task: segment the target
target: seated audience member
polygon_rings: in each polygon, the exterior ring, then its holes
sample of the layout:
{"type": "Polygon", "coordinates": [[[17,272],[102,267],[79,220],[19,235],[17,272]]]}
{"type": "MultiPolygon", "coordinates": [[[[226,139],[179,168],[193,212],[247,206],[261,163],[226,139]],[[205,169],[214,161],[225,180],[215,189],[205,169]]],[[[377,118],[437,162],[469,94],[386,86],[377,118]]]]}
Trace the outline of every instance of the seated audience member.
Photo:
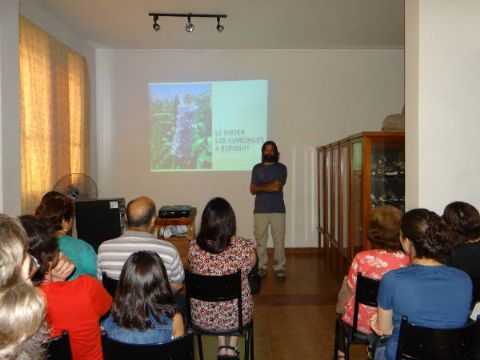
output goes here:
{"type": "MultiPolygon", "coordinates": [[[[350,331],[353,324],[355,294],[357,282],[357,275],[359,271],[362,275],[376,280],[380,280],[386,272],[407,266],[410,262],[410,258],[402,252],[399,239],[400,231],[400,221],[403,213],[398,209],[392,206],[381,206],[372,209],[370,217],[368,230],[367,234],[372,246],[372,250],[363,251],[356,254],[350,267],[346,282],[348,297],[342,301],[346,301],[342,319],[345,323],[345,330],[350,331]]],[[[357,330],[369,335],[371,332],[370,323],[377,310],[376,308],[366,306],[359,304],[357,330]]],[[[345,355],[340,351],[338,355],[341,358],[345,355]]]]}
{"type": "Polygon", "coordinates": [[[0,289],[0,359],[19,360],[31,360],[44,359],[44,351],[41,345],[46,339],[46,326],[44,326],[44,314],[45,306],[43,297],[40,292],[29,284],[25,282],[14,285],[11,285],[0,289]]]}
{"type": "Polygon", "coordinates": [[[84,273],[96,277],[96,253],[92,246],[86,242],[71,236],[71,231],[73,226],[74,216],[74,208],[73,201],[68,197],[56,191],[50,191],[43,196],[40,204],[35,211],[35,215],[45,217],[49,219],[54,227],[58,241],[60,252],[70,259],[75,264],[75,272],[70,276],[69,280],[74,280],[84,273]]]}
{"type": "Polygon", "coordinates": [[[44,321],[44,312],[45,306],[43,297],[39,291],[33,287],[28,279],[36,270],[35,264],[31,263],[31,259],[27,252],[28,242],[26,235],[18,220],[0,213],[0,339],[0,358],[12,360],[39,360],[44,359],[44,351],[42,345],[46,339],[46,327],[44,321]]]}
{"type": "MultiPolygon", "coordinates": [[[[210,200],[203,211],[200,230],[196,238],[191,240],[188,255],[191,271],[203,275],[221,276],[234,273],[241,268],[242,280],[242,305],[243,321],[246,325],[252,320],[254,307],[247,276],[249,272],[253,267],[256,261],[255,248],[255,241],[236,236],[236,221],[234,211],[228,202],[222,198],[215,198],[210,200]]],[[[237,317],[238,309],[236,300],[212,303],[192,299],[191,309],[193,325],[209,330],[222,331],[238,327],[237,317]]],[[[236,347],[237,337],[232,336],[228,342],[224,335],[218,337],[219,346],[217,355],[219,359],[239,359],[239,353],[236,347]]]]}
{"type": "Polygon", "coordinates": [[[403,214],[401,225],[401,243],[405,253],[409,254],[412,260],[411,266],[386,273],[382,279],[379,288],[377,317],[372,322],[372,329],[379,335],[391,335],[385,346],[377,349],[374,359],[384,359],[391,360],[395,359],[401,320],[401,316],[407,316],[409,322],[425,327],[446,329],[461,327],[466,323],[469,313],[471,300],[472,284],[468,275],[460,270],[443,265],[441,261],[451,253],[453,233],[449,226],[443,222],[437,214],[425,209],[415,209],[403,214]]]}
{"type": "Polygon", "coordinates": [[[177,249],[170,242],[158,239],[154,236],[156,213],[155,205],[152,200],[146,197],[139,197],[129,202],[127,206],[127,223],[128,229],[123,235],[118,238],[103,242],[98,249],[97,274],[98,279],[102,279],[102,272],[106,272],[107,276],[114,279],[119,279],[120,273],[125,262],[132,253],[139,251],[152,251],[156,253],[161,257],[166,269],[172,290],[176,292],[182,288],[182,284],[184,280],[184,270],[177,249]]]}
{"type": "Polygon", "coordinates": [[[477,209],[473,206],[464,202],[453,202],[446,206],[442,218],[451,227],[458,237],[458,245],[451,256],[446,259],[446,264],[455,267],[464,271],[474,278],[480,278],[480,215],[477,209]]]}
{"type": "Polygon", "coordinates": [[[123,267],[109,317],[101,324],[108,337],[118,341],[134,344],[155,344],[164,343],[184,334],[184,329],[182,316],[176,309],[171,288],[167,276],[164,264],[158,254],[153,252],[141,251],[133,254],[128,258],[123,267]]]}
{"type": "Polygon", "coordinates": [[[112,298],[96,278],[86,275],[80,275],[77,279],[70,281],[64,281],[60,278],[55,277],[51,272],[59,257],[59,251],[56,237],[48,223],[41,218],[30,216],[22,216],[20,219],[29,238],[29,253],[36,258],[39,264],[39,268],[32,280],[44,294],[47,307],[47,319],[49,323],[52,338],[60,336],[63,330],[69,332],[71,350],[74,360],[99,360],[103,359],[101,344],[101,333],[99,323],[100,317],[110,309],[112,298]]]}

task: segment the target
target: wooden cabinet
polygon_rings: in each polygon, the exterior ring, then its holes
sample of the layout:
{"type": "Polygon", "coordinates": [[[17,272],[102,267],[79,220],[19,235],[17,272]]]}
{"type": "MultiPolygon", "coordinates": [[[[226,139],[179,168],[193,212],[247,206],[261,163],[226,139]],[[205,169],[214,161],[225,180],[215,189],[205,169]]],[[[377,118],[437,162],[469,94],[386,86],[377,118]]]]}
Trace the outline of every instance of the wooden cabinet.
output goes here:
{"type": "Polygon", "coordinates": [[[321,147],[317,148],[318,172],[318,220],[319,246],[323,248],[333,256],[340,255],[338,260],[346,262],[338,266],[343,267],[351,261],[356,253],[369,247],[367,236],[367,229],[371,208],[385,204],[392,205],[404,210],[405,178],[404,133],[364,132],[321,147]]]}

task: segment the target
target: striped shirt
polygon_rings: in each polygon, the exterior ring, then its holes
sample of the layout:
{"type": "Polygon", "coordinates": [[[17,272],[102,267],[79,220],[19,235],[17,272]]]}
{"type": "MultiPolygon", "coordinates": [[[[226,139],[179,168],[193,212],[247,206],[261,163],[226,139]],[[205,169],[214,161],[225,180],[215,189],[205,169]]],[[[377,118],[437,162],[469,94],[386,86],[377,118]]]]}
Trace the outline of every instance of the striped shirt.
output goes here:
{"type": "Polygon", "coordinates": [[[106,241],[101,244],[98,250],[97,263],[97,276],[100,281],[102,278],[102,272],[106,272],[107,276],[113,279],[119,279],[123,265],[127,259],[132,253],[140,251],[152,251],[158,254],[161,258],[165,266],[170,283],[180,283],[184,281],[184,269],[178,252],[174,245],[167,241],[157,239],[152,233],[137,231],[126,231],[123,235],[118,238],[106,241]]]}

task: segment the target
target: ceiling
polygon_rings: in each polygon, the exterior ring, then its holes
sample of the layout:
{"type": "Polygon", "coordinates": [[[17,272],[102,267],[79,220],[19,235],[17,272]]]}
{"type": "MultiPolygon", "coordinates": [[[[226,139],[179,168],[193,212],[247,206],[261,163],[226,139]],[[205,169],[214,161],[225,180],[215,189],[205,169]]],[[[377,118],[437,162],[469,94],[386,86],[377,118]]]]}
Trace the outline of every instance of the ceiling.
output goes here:
{"type": "Polygon", "coordinates": [[[201,0],[57,0],[36,0],[51,14],[70,26],[81,37],[96,47],[119,48],[249,48],[295,48],[404,48],[404,0],[201,0]],[[185,31],[186,18],[160,18],[161,31],[155,33],[152,28],[153,21],[148,12],[223,13],[229,16],[222,21],[226,29],[221,33],[216,32],[216,19],[200,18],[191,19],[196,28],[191,34],[185,31]]]}

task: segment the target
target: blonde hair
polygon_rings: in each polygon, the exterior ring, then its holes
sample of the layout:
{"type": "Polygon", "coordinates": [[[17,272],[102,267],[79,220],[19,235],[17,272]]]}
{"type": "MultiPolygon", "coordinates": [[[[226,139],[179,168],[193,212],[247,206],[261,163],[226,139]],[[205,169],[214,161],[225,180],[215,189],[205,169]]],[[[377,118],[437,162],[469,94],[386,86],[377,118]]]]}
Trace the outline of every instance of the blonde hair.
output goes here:
{"type": "Polygon", "coordinates": [[[9,286],[0,290],[0,359],[23,359],[31,358],[39,359],[43,358],[42,342],[47,338],[44,323],[44,316],[45,304],[44,299],[39,290],[26,283],[20,283],[20,284],[9,286]]]}
{"type": "Polygon", "coordinates": [[[22,282],[21,273],[21,267],[27,253],[28,247],[28,238],[23,228],[17,219],[16,219],[4,214],[0,214],[0,288],[22,282]]]}

